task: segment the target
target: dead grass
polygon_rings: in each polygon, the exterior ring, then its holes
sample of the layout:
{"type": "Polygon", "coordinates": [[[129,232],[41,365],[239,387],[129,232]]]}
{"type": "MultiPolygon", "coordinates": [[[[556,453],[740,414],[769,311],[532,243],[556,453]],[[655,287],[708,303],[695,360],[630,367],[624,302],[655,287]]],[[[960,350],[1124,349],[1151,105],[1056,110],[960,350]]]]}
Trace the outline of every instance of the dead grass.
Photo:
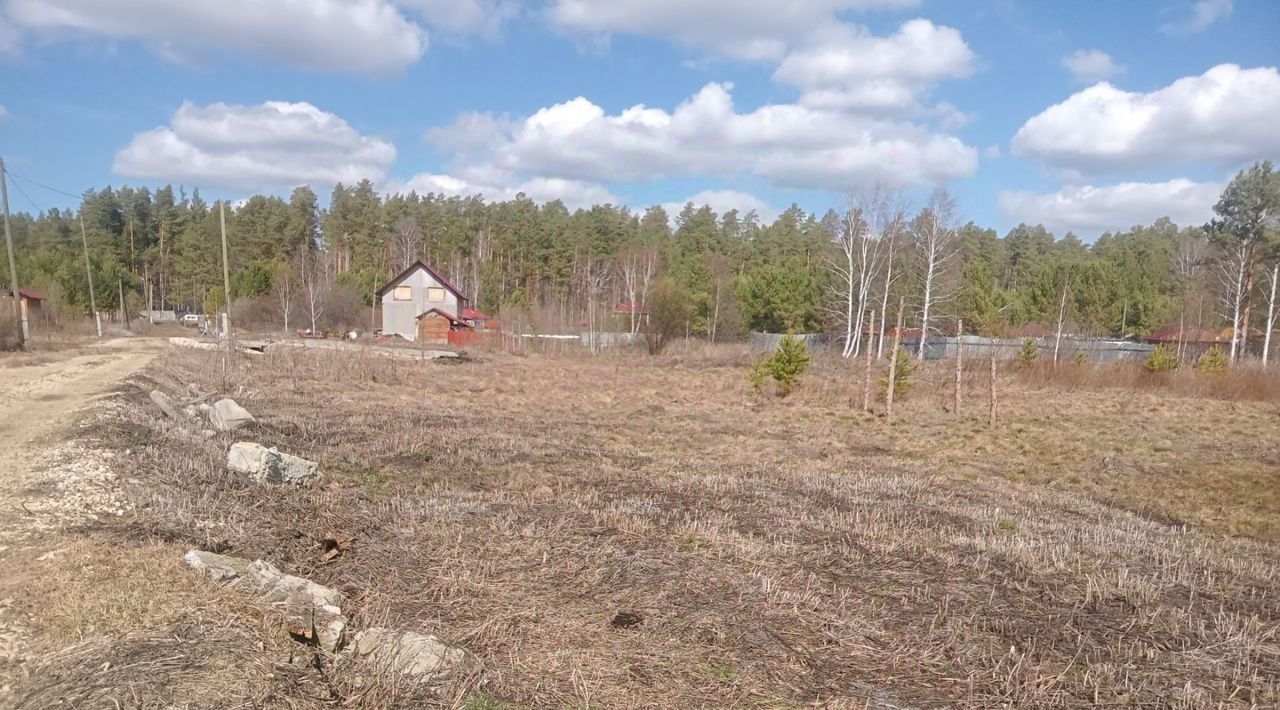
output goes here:
{"type": "MultiPolygon", "coordinates": [[[[331,483],[317,492],[257,488],[223,471],[228,436],[209,439],[155,416],[143,394],[128,394],[128,421],[99,434],[133,452],[130,495],[140,514],[91,533],[156,560],[137,573],[183,597],[199,586],[215,616],[241,603],[167,568],[188,545],[262,558],[345,591],[357,625],[388,624],[443,636],[476,651],[487,668],[483,685],[409,691],[392,680],[360,681],[361,671],[328,661],[267,687],[326,688],[328,702],[365,707],[798,707],[1262,707],[1280,704],[1280,557],[1270,545],[1224,532],[1277,540],[1275,404],[1003,381],[1001,426],[986,429],[983,373],[970,372],[963,416],[947,413],[949,371],[924,371],[890,431],[882,419],[856,411],[862,374],[843,363],[819,360],[798,393],[784,400],[752,394],[745,380],[746,352],[590,359],[499,356],[456,366],[286,349],[237,363],[237,398],[261,419],[249,437],[320,461],[331,483]],[[332,564],[321,564],[322,537],[352,536],[352,547],[332,564]]],[[[181,350],[155,364],[144,387],[216,386],[217,354],[181,350]]],[[[129,621],[93,633],[118,638],[125,627],[180,624],[189,617],[109,599],[62,616],[84,620],[107,612],[129,621]]],[[[266,668],[282,662],[277,627],[248,615],[235,628],[275,640],[260,653],[266,668]]],[[[241,704],[286,706],[289,695],[239,698],[241,704]]],[[[197,697],[166,681],[150,697],[197,697]]],[[[209,627],[194,627],[192,641],[223,642],[209,627]]],[[[105,656],[97,654],[57,668],[86,668],[105,656]]]]}

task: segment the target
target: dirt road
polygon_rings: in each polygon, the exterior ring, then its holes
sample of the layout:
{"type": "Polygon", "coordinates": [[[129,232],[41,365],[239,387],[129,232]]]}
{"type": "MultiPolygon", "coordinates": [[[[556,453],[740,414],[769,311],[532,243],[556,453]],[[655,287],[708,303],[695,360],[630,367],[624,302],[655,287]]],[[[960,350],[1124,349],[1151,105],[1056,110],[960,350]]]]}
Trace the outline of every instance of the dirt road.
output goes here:
{"type": "Polygon", "coordinates": [[[28,639],[23,618],[12,609],[11,602],[32,574],[48,573],[40,563],[56,563],[62,541],[59,531],[68,524],[94,516],[116,514],[113,475],[102,460],[68,437],[81,411],[168,346],[162,338],[129,338],[110,340],[65,354],[53,353],[47,363],[17,366],[0,359],[0,568],[13,571],[0,580],[0,677],[7,665],[21,662],[28,639]]]}

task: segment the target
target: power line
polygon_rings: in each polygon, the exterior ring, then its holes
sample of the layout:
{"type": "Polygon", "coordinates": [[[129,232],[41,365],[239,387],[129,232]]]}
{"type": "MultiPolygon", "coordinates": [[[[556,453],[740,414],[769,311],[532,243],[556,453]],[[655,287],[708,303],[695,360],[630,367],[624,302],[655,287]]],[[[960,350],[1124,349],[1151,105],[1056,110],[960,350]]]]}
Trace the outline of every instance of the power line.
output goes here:
{"type": "Polygon", "coordinates": [[[46,185],[31,179],[15,174],[10,170],[6,170],[8,175],[38,187],[66,196],[79,200],[83,200],[83,195],[78,195],[46,185]]]}
{"type": "MultiPolygon", "coordinates": [[[[24,198],[33,208],[38,213],[43,212],[25,192],[19,184],[15,181],[13,185],[24,198]]],[[[10,171],[7,175],[14,176],[10,171]]]]}

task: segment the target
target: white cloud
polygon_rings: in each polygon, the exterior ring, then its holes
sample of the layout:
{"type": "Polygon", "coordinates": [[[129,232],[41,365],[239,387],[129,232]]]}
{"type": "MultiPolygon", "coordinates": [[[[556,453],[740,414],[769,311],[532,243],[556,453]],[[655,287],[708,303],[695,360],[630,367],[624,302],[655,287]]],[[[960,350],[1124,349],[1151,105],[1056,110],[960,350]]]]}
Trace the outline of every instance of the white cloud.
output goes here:
{"type": "Polygon", "coordinates": [[[955,138],[909,122],[866,118],[842,112],[789,104],[768,105],[740,114],[733,105],[729,84],[710,83],[672,111],[638,105],[609,116],[601,107],[582,97],[542,109],[522,121],[504,121],[481,114],[466,114],[453,125],[428,131],[429,140],[455,155],[456,172],[467,180],[495,184],[496,176],[506,175],[506,185],[516,176],[535,175],[588,182],[643,181],[676,176],[716,176],[752,174],[782,186],[841,190],[877,182],[904,186],[928,184],[970,176],[977,167],[977,151],[955,138]]]}
{"type": "Polygon", "coordinates": [[[998,205],[1002,213],[1011,220],[1029,223],[1041,223],[1052,229],[1068,229],[1090,235],[1108,231],[1120,231],[1139,224],[1149,224],[1162,217],[1168,217],[1179,225],[1194,225],[1204,223],[1212,217],[1212,209],[1223,188],[1223,184],[1210,182],[1200,183],[1181,178],[1159,183],[1126,182],[1108,186],[1070,186],[1048,195],[1021,191],[1002,191],[998,196],[998,205]]]}
{"type": "Polygon", "coordinates": [[[622,33],[666,37],[687,45],[737,59],[760,60],[780,60],[789,46],[810,33],[813,28],[838,22],[839,13],[857,10],[910,8],[918,5],[920,0],[791,0],[783,4],[766,0],[555,0],[549,12],[553,24],[574,32],[592,34],[622,33]]]}
{"type": "Polygon", "coordinates": [[[933,87],[939,80],[966,76],[972,72],[975,57],[957,29],[937,25],[923,18],[905,21],[894,34],[883,37],[874,36],[865,28],[848,24],[836,24],[816,33],[803,48],[791,52],[782,61],[772,76],[777,81],[800,87],[803,92],[801,102],[810,106],[894,110],[915,108],[919,94],[933,87]]]}
{"type": "Polygon", "coordinates": [[[8,117],[9,113],[7,109],[4,105],[0,105],[0,121],[8,117]]]}
{"type": "Polygon", "coordinates": [[[1233,10],[1233,0],[1198,0],[1191,5],[1189,14],[1181,19],[1163,24],[1159,29],[1161,33],[1173,36],[1199,33],[1207,29],[1215,23],[1229,16],[1233,10]]]}
{"type": "Polygon", "coordinates": [[[1012,140],[1015,154],[1039,158],[1054,167],[1088,173],[1134,169],[1193,161],[1209,161],[1227,164],[1280,154],[1280,131],[1275,130],[1276,115],[1280,115],[1280,74],[1275,67],[1246,69],[1230,63],[1214,67],[1202,75],[1183,78],[1164,88],[1149,93],[1125,92],[1104,82],[1083,90],[1025,122],[1012,140]]]}
{"type": "Polygon", "coordinates": [[[492,38],[499,34],[503,25],[518,15],[521,8],[516,0],[397,0],[405,7],[420,14],[426,22],[434,28],[457,35],[467,35],[476,34],[492,38]]]}
{"type": "MultiPolygon", "coordinates": [[[[401,70],[421,58],[427,46],[426,33],[389,0],[147,0],[8,0],[2,11],[13,27],[48,35],[85,34],[117,39],[136,39],[147,43],[163,56],[176,57],[216,50],[239,52],[303,68],[376,74],[401,70]]],[[[0,49],[5,45],[5,33],[0,26],[0,49]]]]}
{"type": "Polygon", "coordinates": [[[1088,50],[1082,49],[1062,58],[1062,64],[1078,82],[1091,84],[1100,81],[1104,81],[1124,72],[1126,68],[1116,63],[1106,52],[1098,50],[1088,50]]]}
{"type": "Polygon", "coordinates": [[[445,174],[419,173],[403,183],[392,183],[385,189],[389,194],[406,193],[413,191],[419,194],[433,193],[454,196],[482,196],[491,201],[504,201],[513,199],[521,193],[539,203],[560,199],[570,210],[600,204],[621,204],[620,200],[601,185],[580,181],[551,178],[534,178],[509,185],[488,185],[445,174]]]}
{"type": "Polygon", "coordinates": [[[780,213],[779,209],[750,194],[733,190],[703,190],[682,200],[661,204],[673,221],[687,203],[691,203],[697,208],[708,205],[718,216],[722,216],[729,211],[737,209],[741,218],[754,209],[761,223],[771,223],[780,213]]]}
{"type": "Polygon", "coordinates": [[[203,107],[186,102],[176,111],[169,125],[133,135],[131,143],[116,154],[114,170],[118,175],[251,191],[285,187],[306,183],[328,185],[337,182],[353,183],[365,178],[380,182],[397,155],[395,147],[389,142],[362,136],[341,118],[307,103],[269,102],[253,106],[240,106],[218,103],[203,107]]]}

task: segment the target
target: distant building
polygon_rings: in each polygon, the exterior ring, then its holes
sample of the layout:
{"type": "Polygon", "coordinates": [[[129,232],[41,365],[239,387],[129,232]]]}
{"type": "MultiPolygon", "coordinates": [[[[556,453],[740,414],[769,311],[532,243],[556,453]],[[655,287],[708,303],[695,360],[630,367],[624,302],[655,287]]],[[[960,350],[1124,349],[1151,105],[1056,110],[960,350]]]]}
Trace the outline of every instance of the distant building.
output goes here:
{"type": "MultiPolygon", "coordinates": [[[[45,298],[41,294],[33,290],[20,287],[19,292],[20,299],[26,303],[29,315],[39,311],[45,298]]],[[[0,300],[12,302],[12,291],[7,285],[0,285],[0,300]]]]}
{"type": "Polygon", "coordinates": [[[382,304],[382,334],[397,335],[408,340],[442,344],[447,343],[449,331],[471,329],[464,317],[468,300],[460,290],[423,261],[417,261],[392,279],[377,292],[382,304]]]}

